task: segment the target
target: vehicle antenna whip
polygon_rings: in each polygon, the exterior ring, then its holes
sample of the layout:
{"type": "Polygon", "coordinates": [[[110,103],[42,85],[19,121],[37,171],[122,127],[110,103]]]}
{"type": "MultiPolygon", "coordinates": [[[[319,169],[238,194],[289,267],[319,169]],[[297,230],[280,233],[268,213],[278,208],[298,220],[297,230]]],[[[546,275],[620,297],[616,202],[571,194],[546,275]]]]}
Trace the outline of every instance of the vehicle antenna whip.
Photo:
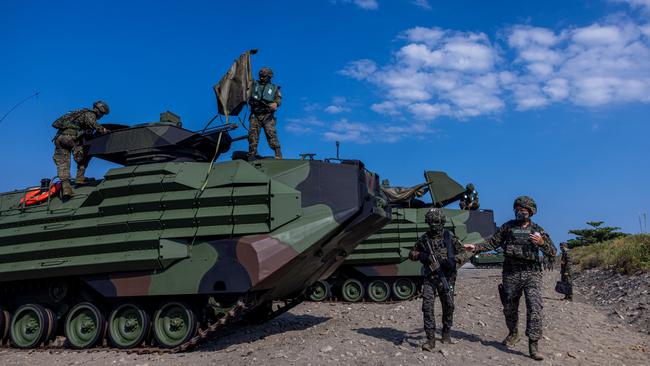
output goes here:
{"type": "Polygon", "coordinates": [[[14,110],[20,106],[22,104],[28,100],[34,97],[39,95],[39,92],[37,92],[33,94],[15,104],[13,107],[0,118],[0,123],[14,110]]]}

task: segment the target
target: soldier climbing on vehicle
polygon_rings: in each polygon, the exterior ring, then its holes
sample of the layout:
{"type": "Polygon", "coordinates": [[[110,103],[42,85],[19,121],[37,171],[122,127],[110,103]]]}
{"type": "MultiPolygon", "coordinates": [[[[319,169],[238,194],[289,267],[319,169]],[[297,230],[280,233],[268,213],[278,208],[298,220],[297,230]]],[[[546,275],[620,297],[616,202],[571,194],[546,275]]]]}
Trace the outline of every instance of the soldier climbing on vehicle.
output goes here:
{"type": "Polygon", "coordinates": [[[84,135],[92,134],[95,130],[103,134],[109,131],[105,128],[96,122],[104,116],[109,114],[109,107],[104,101],[96,101],[93,105],[93,109],[83,109],[69,112],[59,118],[53,122],[52,126],[57,129],[57,133],[53,140],[55,147],[53,158],[57,169],[57,174],[61,182],[62,195],[64,199],[68,199],[74,194],[70,180],[70,176],[71,154],[77,165],[77,171],[75,180],[75,184],[80,184],[84,182],[85,178],[85,172],[90,159],[87,157],[87,153],[84,149],[82,140],[84,135]]]}
{"type": "Polygon", "coordinates": [[[282,159],[281,149],[277,134],[275,112],[282,102],[280,87],[272,83],[273,71],[267,67],[262,67],[259,72],[259,79],[253,83],[251,94],[248,102],[250,107],[251,113],[249,120],[250,124],[248,136],[249,146],[249,151],[248,156],[249,160],[255,160],[258,154],[258,146],[261,129],[264,129],[267,141],[270,147],[274,150],[276,159],[282,159]]]}

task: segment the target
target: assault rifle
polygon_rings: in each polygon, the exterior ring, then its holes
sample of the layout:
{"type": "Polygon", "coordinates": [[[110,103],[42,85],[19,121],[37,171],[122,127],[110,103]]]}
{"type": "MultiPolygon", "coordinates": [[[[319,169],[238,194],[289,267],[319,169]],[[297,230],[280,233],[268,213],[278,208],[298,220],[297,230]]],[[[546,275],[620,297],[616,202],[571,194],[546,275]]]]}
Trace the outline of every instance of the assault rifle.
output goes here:
{"type": "Polygon", "coordinates": [[[426,242],[427,249],[429,253],[429,262],[430,260],[429,266],[432,272],[436,274],[441,282],[445,291],[448,292],[450,288],[449,284],[445,275],[444,274],[440,261],[435,254],[431,242],[431,241],[428,237],[425,242],[426,242]]]}

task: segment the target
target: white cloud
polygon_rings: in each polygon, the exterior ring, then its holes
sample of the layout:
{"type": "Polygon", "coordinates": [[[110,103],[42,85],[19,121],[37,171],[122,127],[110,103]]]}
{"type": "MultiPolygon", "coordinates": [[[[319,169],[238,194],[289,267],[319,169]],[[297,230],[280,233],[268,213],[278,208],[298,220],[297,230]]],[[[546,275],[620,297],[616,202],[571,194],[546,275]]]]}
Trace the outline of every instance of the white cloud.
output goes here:
{"type": "Polygon", "coordinates": [[[336,96],[332,98],[332,103],[325,108],[324,111],[331,114],[337,114],[345,112],[349,112],[351,110],[349,106],[350,104],[345,97],[340,96],[336,96]]]}
{"type": "Polygon", "coordinates": [[[368,78],[371,75],[376,72],[377,66],[375,62],[371,60],[367,59],[363,59],[354,61],[348,63],[343,69],[338,72],[343,75],[344,75],[360,80],[368,78]]]}
{"type": "Polygon", "coordinates": [[[650,11],[650,0],[611,0],[614,2],[623,2],[628,3],[631,7],[635,8],[639,8],[645,11],[650,11]]]}
{"type": "Polygon", "coordinates": [[[309,134],[317,131],[323,128],[323,126],[326,124],[315,117],[312,116],[304,118],[292,118],[288,119],[286,124],[284,128],[288,131],[295,134],[309,134]]]}
{"type": "Polygon", "coordinates": [[[429,0],[413,0],[412,3],[418,7],[423,8],[421,9],[431,10],[432,8],[428,1],[429,0]]]}
{"type": "Polygon", "coordinates": [[[374,10],[378,9],[379,5],[377,1],[375,0],[330,0],[331,3],[335,4],[340,3],[347,4],[352,3],[358,7],[365,10],[374,10]]]}
{"type": "Polygon", "coordinates": [[[462,32],[437,28],[415,27],[402,32],[398,38],[405,42],[394,54],[391,62],[380,66],[370,59],[362,59],[348,63],[340,73],[372,84],[379,88],[385,97],[371,104],[370,108],[377,113],[392,116],[405,114],[414,117],[416,122],[432,121],[440,117],[466,118],[499,113],[510,103],[517,110],[540,108],[559,102],[589,107],[628,102],[650,103],[650,24],[641,24],[623,16],[615,16],[590,25],[556,30],[526,25],[518,25],[505,30],[504,42],[490,40],[486,34],[478,32],[462,32]]]}

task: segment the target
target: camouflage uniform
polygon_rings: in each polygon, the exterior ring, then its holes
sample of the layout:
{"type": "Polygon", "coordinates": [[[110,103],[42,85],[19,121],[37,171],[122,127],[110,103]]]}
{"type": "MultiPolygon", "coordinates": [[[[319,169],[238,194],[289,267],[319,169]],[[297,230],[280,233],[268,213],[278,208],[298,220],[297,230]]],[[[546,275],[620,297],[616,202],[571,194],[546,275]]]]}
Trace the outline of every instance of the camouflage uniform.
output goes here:
{"type": "Polygon", "coordinates": [[[417,240],[409,256],[411,260],[418,260],[423,263],[422,272],[424,279],[422,296],[423,300],[422,308],[425,332],[428,340],[423,347],[430,351],[435,345],[435,331],[436,325],[434,311],[434,307],[436,292],[440,298],[442,309],[442,319],[443,325],[442,336],[443,342],[450,342],[449,332],[453,323],[454,301],[453,296],[458,262],[460,258],[455,257],[464,250],[459,240],[449,231],[444,228],[444,215],[440,209],[432,209],[427,213],[429,217],[431,213],[442,216],[442,225],[429,224],[431,228],[417,240]],[[445,288],[437,272],[433,272],[431,268],[431,254],[427,242],[429,242],[438,261],[450,288],[445,288]],[[448,253],[447,242],[451,243],[453,253],[448,253]],[[426,348],[429,343],[431,347],[426,348]]]}
{"type": "MultiPolygon", "coordinates": [[[[274,150],[276,159],[282,159],[281,149],[277,134],[276,127],[275,111],[271,109],[268,102],[260,99],[256,100],[252,95],[249,99],[249,103],[251,110],[251,114],[249,120],[250,123],[248,135],[249,149],[249,158],[255,158],[258,154],[258,146],[261,129],[264,129],[267,141],[270,147],[274,150]]],[[[271,70],[267,68],[262,68],[259,73],[260,78],[253,87],[259,86],[263,87],[268,84],[275,87],[270,81],[273,75],[271,70]]],[[[280,88],[276,87],[272,102],[276,104],[278,108],[281,105],[282,99],[280,88]]]]}
{"type": "Polygon", "coordinates": [[[459,203],[460,208],[464,210],[478,210],[480,206],[479,201],[478,193],[475,189],[474,185],[471,183],[466,186],[466,189],[459,203]]]}
{"type": "Polygon", "coordinates": [[[96,122],[104,115],[108,113],[108,106],[104,103],[98,100],[92,110],[88,109],[84,109],[70,112],[56,120],[52,125],[59,130],[53,140],[55,147],[53,157],[57,170],[57,174],[62,183],[62,187],[64,196],[72,196],[72,190],[70,183],[71,173],[70,175],[71,154],[77,164],[77,169],[75,182],[79,183],[83,182],[85,178],[85,171],[90,160],[87,156],[81,141],[82,134],[89,134],[96,130],[103,132],[107,130],[96,122]]]}
{"type": "Polygon", "coordinates": [[[565,300],[572,300],[572,277],[573,273],[572,266],[572,261],[568,249],[563,245],[561,245],[561,257],[560,261],[561,265],[561,281],[566,283],[570,285],[571,292],[565,295],[565,300]]]}
{"type": "MultiPolygon", "coordinates": [[[[537,350],[537,342],[542,336],[543,303],[542,298],[542,265],[538,254],[540,250],[547,256],[555,256],[556,251],[553,243],[549,236],[542,227],[531,221],[526,226],[524,221],[516,220],[511,220],[502,225],[494,235],[484,244],[477,247],[477,252],[489,251],[502,247],[504,251],[504,258],[502,277],[502,283],[499,288],[506,324],[509,330],[509,335],[503,343],[510,346],[515,344],[518,340],[518,324],[519,304],[522,293],[525,297],[527,314],[526,331],[531,349],[531,357],[538,360],[543,359],[537,350]],[[538,247],[528,236],[533,233],[538,233],[542,236],[544,243],[538,247]]],[[[536,206],[530,198],[523,196],[532,202],[532,207],[523,207],[528,209],[531,217],[536,211],[536,206]]],[[[517,207],[521,197],[515,201],[515,208],[517,207]]]]}

